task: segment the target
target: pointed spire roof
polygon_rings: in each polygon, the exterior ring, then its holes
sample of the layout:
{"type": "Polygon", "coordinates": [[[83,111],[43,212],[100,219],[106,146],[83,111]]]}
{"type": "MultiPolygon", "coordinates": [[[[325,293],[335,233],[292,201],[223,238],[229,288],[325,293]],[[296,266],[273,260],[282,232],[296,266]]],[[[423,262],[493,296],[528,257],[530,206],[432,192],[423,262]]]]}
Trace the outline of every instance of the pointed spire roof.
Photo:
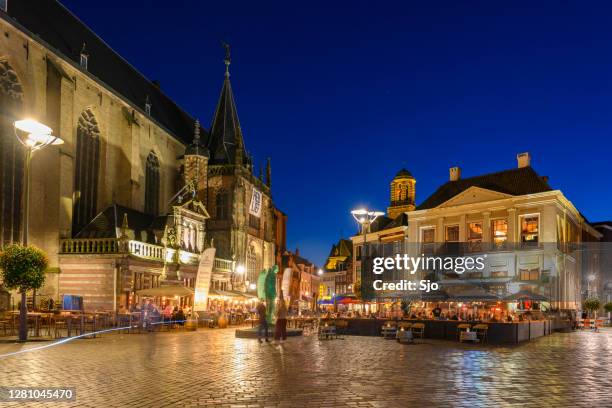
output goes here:
{"type": "Polygon", "coordinates": [[[207,148],[203,143],[201,139],[201,134],[200,136],[202,130],[198,119],[196,119],[194,125],[194,137],[192,143],[186,147],[185,155],[195,155],[209,158],[210,154],[207,148]]]}
{"type": "Polygon", "coordinates": [[[244,144],[234,98],[230,81],[229,66],[231,62],[228,45],[224,44],[226,51],[225,63],[226,67],[225,77],[219,99],[210,129],[210,136],[208,146],[211,155],[210,164],[245,164],[244,144]]]}

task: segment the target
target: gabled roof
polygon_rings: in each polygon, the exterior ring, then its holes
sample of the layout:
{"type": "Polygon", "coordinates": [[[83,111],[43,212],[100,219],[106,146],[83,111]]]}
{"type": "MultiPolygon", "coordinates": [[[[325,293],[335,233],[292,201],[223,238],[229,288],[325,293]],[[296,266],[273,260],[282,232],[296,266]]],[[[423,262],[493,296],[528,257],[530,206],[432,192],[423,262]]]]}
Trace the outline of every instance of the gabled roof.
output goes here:
{"type": "Polygon", "coordinates": [[[438,206],[471,187],[478,187],[515,196],[538,193],[552,190],[547,181],[536,173],[534,169],[528,166],[469,178],[460,179],[456,181],[449,181],[441,186],[423,202],[417,208],[417,210],[430,209],[438,206]]]}
{"type": "MultiPolygon", "coordinates": [[[[88,55],[88,73],[143,111],[147,100],[151,103],[151,117],[178,139],[186,143],[190,143],[194,134],[194,119],[161,91],[160,87],[147,79],[108,45],[64,6],[55,0],[20,0],[8,2],[8,14],[34,38],[38,37],[66,59],[78,65],[83,44],[88,55]]],[[[10,18],[3,17],[10,22],[10,18]]]]}
{"type": "Polygon", "coordinates": [[[154,243],[153,227],[154,223],[160,225],[165,225],[162,219],[133,209],[116,204],[113,204],[101,212],[86,226],[77,234],[75,238],[119,238],[119,230],[122,226],[124,214],[127,214],[129,230],[133,231],[136,239],[146,242],[154,243]]]}
{"type": "Polygon", "coordinates": [[[352,256],[352,241],[345,239],[340,239],[337,244],[332,245],[332,247],[328,257],[348,257],[352,256]]]}
{"type": "MultiPolygon", "coordinates": [[[[236,164],[236,150],[244,151],[244,144],[237,112],[228,72],[226,72],[221,92],[211,126],[208,148],[210,152],[210,164],[236,164]]],[[[241,160],[244,164],[245,157],[243,156],[241,160]]]]}

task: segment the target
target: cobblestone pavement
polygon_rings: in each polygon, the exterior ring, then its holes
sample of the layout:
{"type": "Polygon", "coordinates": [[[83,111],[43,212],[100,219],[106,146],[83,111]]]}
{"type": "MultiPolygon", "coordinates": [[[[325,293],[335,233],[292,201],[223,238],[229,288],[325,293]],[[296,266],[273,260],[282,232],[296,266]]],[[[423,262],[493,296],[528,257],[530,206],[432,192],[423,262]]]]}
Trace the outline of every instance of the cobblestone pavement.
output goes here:
{"type": "MultiPolygon", "coordinates": [[[[394,341],[370,337],[348,337],[344,340],[318,341],[314,335],[291,339],[281,345],[261,344],[251,339],[235,339],[233,330],[208,330],[194,332],[143,334],[109,334],[100,339],[83,339],[40,350],[0,359],[0,386],[61,387],[76,387],[77,401],[58,403],[28,403],[27,406],[134,407],[258,406],[267,407],[342,406],[359,407],[538,406],[545,407],[611,407],[612,373],[612,331],[556,334],[517,346],[507,347],[480,346],[429,340],[417,345],[401,345],[394,341]]],[[[42,345],[0,344],[0,354],[42,345]]],[[[25,404],[0,402],[0,408],[25,404]]]]}

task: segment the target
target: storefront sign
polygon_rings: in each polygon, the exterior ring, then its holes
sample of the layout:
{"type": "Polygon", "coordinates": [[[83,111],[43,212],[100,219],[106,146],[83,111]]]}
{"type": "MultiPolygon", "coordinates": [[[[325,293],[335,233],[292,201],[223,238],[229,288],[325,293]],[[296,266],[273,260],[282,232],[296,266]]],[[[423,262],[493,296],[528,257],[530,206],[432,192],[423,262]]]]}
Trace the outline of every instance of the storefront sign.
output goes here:
{"type": "Polygon", "coordinates": [[[194,311],[205,311],[207,308],[207,303],[210,284],[216,249],[214,248],[207,248],[200,256],[200,262],[198,268],[195,285],[195,292],[194,311]]]}

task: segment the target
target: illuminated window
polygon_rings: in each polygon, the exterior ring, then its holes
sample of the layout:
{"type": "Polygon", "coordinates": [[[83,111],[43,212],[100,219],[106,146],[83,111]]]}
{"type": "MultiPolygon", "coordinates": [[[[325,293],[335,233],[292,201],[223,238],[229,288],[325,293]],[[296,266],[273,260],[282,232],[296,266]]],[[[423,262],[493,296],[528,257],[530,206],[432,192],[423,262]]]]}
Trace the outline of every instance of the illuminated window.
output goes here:
{"type": "Polygon", "coordinates": [[[494,278],[507,277],[507,271],[492,271],[490,276],[494,278]]]}
{"type": "Polygon", "coordinates": [[[425,228],[421,230],[422,237],[421,238],[422,243],[434,243],[435,241],[435,228],[425,228]]]}
{"type": "Polygon", "coordinates": [[[492,241],[497,245],[501,245],[507,241],[508,235],[507,237],[508,231],[508,221],[505,219],[500,219],[491,221],[492,241]]]}
{"type": "Polygon", "coordinates": [[[537,268],[535,269],[520,269],[519,272],[520,280],[525,281],[531,281],[538,280],[539,278],[539,269],[537,268]]]}
{"type": "Polygon", "coordinates": [[[478,222],[473,222],[475,223],[468,223],[468,241],[471,242],[481,242],[482,240],[482,236],[483,230],[482,223],[478,222]]]}
{"type": "Polygon", "coordinates": [[[448,226],[446,227],[446,231],[445,238],[446,242],[458,242],[459,240],[459,228],[458,224],[453,226],[448,226]]]}
{"type": "Polygon", "coordinates": [[[538,243],[539,223],[539,215],[528,215],[521,217],[521,242],[526,243],[538,243]]]}

